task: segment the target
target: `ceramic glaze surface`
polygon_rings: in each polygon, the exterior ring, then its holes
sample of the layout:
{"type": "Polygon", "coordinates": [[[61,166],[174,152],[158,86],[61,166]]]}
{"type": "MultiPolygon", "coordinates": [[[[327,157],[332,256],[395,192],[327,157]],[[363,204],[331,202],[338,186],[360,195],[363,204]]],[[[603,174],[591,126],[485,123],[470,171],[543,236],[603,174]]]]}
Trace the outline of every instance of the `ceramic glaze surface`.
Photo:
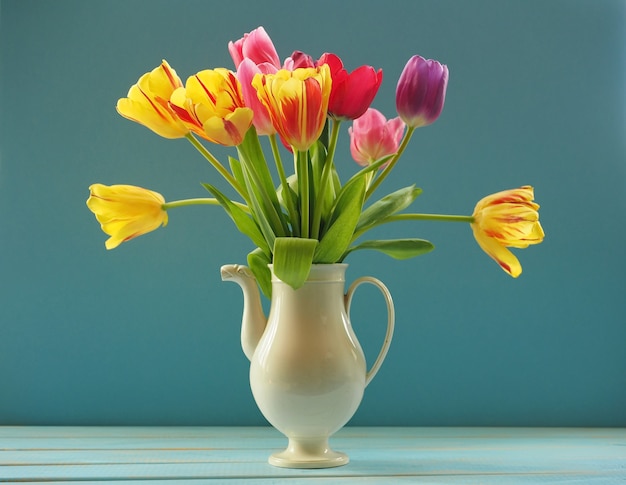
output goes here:
{"type": "MultiPolygon", "coordinates": [[[[346,264],[314,265],[308,279],[302,287],[295,290],[273,275],[270,313],[263,333],[251,357],[250,380],[252,392],[259,408],[269,422],[290,439],[287,450],[270,456],[270,463],[281,467],[314,468],[338,466],[349,462],[346,455],[332,451],[328,445],[328,438],[346,424],[358,408],[366,386],[380,366],[390,344],[394,320],[393,305],[390,295],[382,283],[371,277],[359,278],[344,295],[346,264]],[[388,308],[387,337],[376,362],[368,373],[363,352],[351,325],[348,312],[353,293],[357,286],[366,282],[376,285],[382,292],[388,308]]],[[[244,288],[244,295],[249,294],[250,274],[240,266],[228,266],[222,269],[222,278],[234,280],[244,288]]],[[[245,301],[242,341],[244,349],[251,344],[247,326],[259,330],[258,322],[247,322],[245,316],[259,313],[248,307],[256,307],[255,302],[245,301]]]]}
{"type": "Polygon", "coordinates": [[[297,291],[275,278],[273,282],[273,297],[267,327],[254,354],[251,364],[250,377],[252,390],[260,409],[272,425],[288,436],[329,436],[342,427],[355,412],[363,396],[366,372],[364,355],[351,327],[345,308],[343,291],[344,282],[340,267],[327,272],[326,268],[315,268],[315,272],[323,273],[328,277],[328,281],[310,281],[297,291]]]}

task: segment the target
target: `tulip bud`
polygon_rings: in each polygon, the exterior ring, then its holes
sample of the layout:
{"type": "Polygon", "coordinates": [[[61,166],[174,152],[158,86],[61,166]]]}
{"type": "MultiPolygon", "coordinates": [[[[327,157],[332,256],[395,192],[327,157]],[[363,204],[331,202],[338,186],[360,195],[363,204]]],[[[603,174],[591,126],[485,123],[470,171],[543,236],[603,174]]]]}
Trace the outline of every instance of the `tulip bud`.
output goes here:
{"type": "Polygon", "coordinates": [[[449,74],[447,67],[434,60],[428,60],[416,55],[408,61],[398,81],[396,93],[396,105],[397,111],[402,120],[410,127],[415,128],[433,123],[439,116],[443,108],[449,74]]]}
{"type": "Polygon", "coordinates": [[[93,184],[90,188],[90,196],[87,202],[87,206],[96,216],[101,225],[102,230],[111,237],[105,243],[106,249],[112,249],[129,240],[152,231],[167,224],[168,220],[167,212],[162,208],[165,201],[162,194],[139,187],[127,185],[119,185],[107,186],[100,184],[93,184]]]}
{"type": "Polygon", "coordinates": [[[163,137],[171,139],[185,137],[189,131],[171,108],[168,102],[172,93],[183,84],[173,68],[164,60],[160,66],[145,74],[130,89],[126,98],[119,99],[116,106],[118,113],[124,117],[141,124],[163,137]]]}
{"type": "Polygon", "coordinates": [[[280,61],[276,50],[271,39],[263,27],[259,27],[248,33],[244,34],[242,38],[234,42],[229,42],[228,49],[236,68],[238,68],[243,59],[247,58],[251,60],[256,64],[268,63],[280,69],[280,61]]]}
{"type": "Polygon", "coordinates": [[[283,65],[283,69],[291,71],[301,68],[312,68],[317,67],[311,56],[303,52],[299,51],[294,51],[290,57],[286,58],[283,65]]]}
{"type": "Polygon", "coordinates": [[[377,71],[371,66],[361,66],[350,73],[345,69],[340,58],[334,54],[324,53],[316,64],[319,65],[326,64],[330,67],[332,82],[332,86],[329,103],[329,113],[333,118],[354,120],[364,114],[371,104],[382,82],[383,74],[381,68],[377,71]]]}
{"type": "Polygon", "coordinates": [[[360,165],[366,166],[386,156],[396,152],[403,137],[405,125],[399,117],[390,120],[386,120],[385,116],[376,109],[370,108],[364,114],[353,122],[353,126],[349,128],[350,142],[350,148],[353,159],[360,165]]]}
{"type": "Polygon", "coordinates": [[[192,131],[210,142],[226,146],[235,146],[241,144],[252,123],[254,111],[245,105],[240,83],[233,72],[223,68],[218,68],[211,70],[204,70],[188,78],[185,87],[179,88],[173,92],[169,104],[185,125],[192,131]]]}
{"type": "Polygon", "coordinates": [[[501,268],[513,277],[519,276],[522,271],[520,262],[506,247],[525,248],[531,245],[541,243],[544,238],[544,232],[539,221],[538,206],[534,201],[534,189],[530,186],[523,186],[516,189],[507,190],[490,195],[482,199],[477,203],[473,215],[474,221],[471,225],[475,238],[481,248],[499,264],[501,268]]]}
{"type": "Polygon", "coordinates": [[[316,68],[300,68],[293,71],[281,70],[274,74],[256,74],[252,81],[252,86],[256,89],[258,97],[267,110],[274,126],[283,141],[298,151],[305,151],[313,145],[320,136],[326,121],[331,85],[330,69],[326,64],[316,68]]]}

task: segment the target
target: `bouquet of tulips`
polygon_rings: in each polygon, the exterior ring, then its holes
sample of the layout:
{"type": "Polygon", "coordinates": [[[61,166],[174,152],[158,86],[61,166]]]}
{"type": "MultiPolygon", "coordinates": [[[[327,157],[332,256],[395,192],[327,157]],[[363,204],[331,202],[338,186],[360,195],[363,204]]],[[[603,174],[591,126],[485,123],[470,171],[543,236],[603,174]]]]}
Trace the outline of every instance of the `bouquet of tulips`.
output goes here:
{"type": "Polygon", "coordinates": [[[520,262],[506,247],[522,248],[544,240],[532,187],[526,186],[489,195],[477,204],[471,216],[404,213],[421,192],[414,184],[373,200],[374,193],[396,165],[416,129],[433,123],[442,112],[448,80],[448,68],[436,61],[413,56],[407,63],[396,85],[397,118],[389,119],[370,106],[382,82],[382,71],[365,65],[348,73],[338,55],[325,53],[317,60],[297,50],[281,64],[277,51],[262,26],[227,45],[237,71],[220,68],[201,71],[187,79],[185,85],[166,61],[142,77],[116,105],[120,115],[143,125],[164,138],[186,138],[229,184],[237,195],[234,200],[209,183],[202,184],[212,197],[165,202],[163,195],[137,186],[92,184],[87,204],[110,238],[105,242],[108,249],[167,224],[169,209],[194,204],[221,205],[240,231],[251,239],[256,248],[248,255],[248,263],[266,296],[271,292],[269,263],[278,277],[296,289],[305,282],[312,264],[342,262],[350,252],[362,249],[376,250],[398,259],[412,258],[432,250],[434,245],[423,239],[361,240],[364,233],[378,225],[403,220],[437,220],[469,223],[480,247],[514,278],[522,272],[520,262]],[[352,121],[349,132],[351,156],[362,168],[342,183],[335,162],[337,141],[343,121],[352,121]],[[236,148],[237,158],[229,156],[227,165],[219,161],[200,140],[236,148]],[[259,136],[268,136],[271,155],[266,157],[259,136]],[[293,158],[293,170],[288,172],[283,157],[293,158]],[[270,170],[269,159],[276,169],[270,170]]]}

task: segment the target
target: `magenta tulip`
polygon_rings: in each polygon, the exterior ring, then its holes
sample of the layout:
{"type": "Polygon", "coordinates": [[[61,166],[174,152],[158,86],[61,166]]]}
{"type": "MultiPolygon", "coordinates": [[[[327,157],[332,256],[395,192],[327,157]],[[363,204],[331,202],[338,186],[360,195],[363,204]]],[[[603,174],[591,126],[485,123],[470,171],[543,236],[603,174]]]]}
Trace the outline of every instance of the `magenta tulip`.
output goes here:
{"type": "Polygon", "coordinates": [[[407,126],[414,128],[425,126],[434,122],[439,116],[443,108],[449,74],[447,67],[434,60],[428,60],[416,55],[408,61],[398,81],[396,93],[396,106],[398,114],[407,126]]]}
{"type": "Polygon", "coordinates": [[[312,68],[317,67],[311,56],[303,52],[299,51],[294,51],[290,57],[286,58],[283,64],[283,69],[287,70],[292,71],[298,68],[312,68]]]}
{"type": "Polygon", "coordinates": [[[361,165],[366,166],[380,159],[397,151],[403,137],[405,125],[403,121],[398,117],[390,120],[386,120],[385,116],[376,109],[368,108],[364,114],[353,122],[353,126],[349,128],[351,154],[355,161],[361,165]]]}

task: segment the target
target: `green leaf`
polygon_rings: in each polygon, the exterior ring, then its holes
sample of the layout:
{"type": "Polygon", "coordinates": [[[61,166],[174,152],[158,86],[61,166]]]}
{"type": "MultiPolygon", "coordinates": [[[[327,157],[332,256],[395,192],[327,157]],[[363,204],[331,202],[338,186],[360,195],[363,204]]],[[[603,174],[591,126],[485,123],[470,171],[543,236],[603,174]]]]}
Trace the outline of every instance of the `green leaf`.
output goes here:
{"type": "MultiPolygon", "coordinates": [[[[263,214],[265,220],[272,229],[272,233],[279,236],[289,235],[289,227],[277,197],[276,190],[261,146],[255,128],[251,127],[246,134],[243,142],[237,148],[246,187],[253,206],[257,207],[263,214]]],[[[259,212],[255,209],[255,215],[260,217],[259,212]]],[[[260,220],[259,224],[263,227],[260,220]]]]}
{"type": "Polygon", "coordinates": [[[382,221],[387,217],[396,213],[406,208],[421,194],[422,190],[413,185],[396,191],[386,196],[374,203],[362,212],[355,231],[361,234],[382,221]]]}
{"type": "Polygon", "coordinates": [[[270,248],[262,233],[254,220],[244,211],[230,200],[216,188],[209,184],[201,184],[211,193],[212,193],[233,221],[240,232],[250,238],[255,245],[260,247],[264,252],[270,253],[270,248]]]}
{"type": "Polygon", "coordinates": [[[253,273],[262,292],[268,299],[271,299],[272,290],[271,281],[271,272],[268,265],[272,262],[269,257],[261,248],[257,248],[249,253],[247,259],[248,265],[253,273]]]}
{"type": "Polygon", "coordinates": [[[233,176],[243,189],[245,189],[245,181],[242,169],[241,164],[235,157],[229,156],[229,163],[233,176]]]}
{"type": "Polygon", "coordinates": [[[317,263],[334,263],[341,260],[352,239],[363,205],[366,188],[364,178],[358,178],[345,185],[338,197],[329,222],[329,227],[325,230],[315,253],[314,261],[317,263]]]}
{"type": "Polygon", "coordinates": [[[273,266],[274,274],[281,280],[286,283],[294,289],[297,289],[303,285],[309,274],[313,260],[313,255],[318,244],[318,240],[292,237],[277,237],[274,246],[273,266]]]}
{"type": "Polygon", "coordinates": [[[268,219],[268,216],[263,208],[262,201],[260,201],[254,188],[259,187],[252,181],[251,181],[247,170],[244,170],[245,187],[249,194],[250,208],[251,213],[269,247],[272,248],[276,237],[273,226],[268,219]]]}
{"type": "Polygon", "coordinates": [[[242,143],[237,147],[242,165],[247,166],[253,170],[256,178],[264,190],[271,193],[275,191],[273,180],[266,161],[264,153],[260,144],[258,136],[253,125],[246,134],[242,143]]]}
{"type": "Polygon", "coordinates": [[[434,249],[434,245],[428,241],[420,239],[395,239],[391,240],[373,240],[363,242],[356,246],[350,248],[348,252],[364,249],[370,249],[382,252],[395,259],[409,259],[429,252],[434,249]]]}

